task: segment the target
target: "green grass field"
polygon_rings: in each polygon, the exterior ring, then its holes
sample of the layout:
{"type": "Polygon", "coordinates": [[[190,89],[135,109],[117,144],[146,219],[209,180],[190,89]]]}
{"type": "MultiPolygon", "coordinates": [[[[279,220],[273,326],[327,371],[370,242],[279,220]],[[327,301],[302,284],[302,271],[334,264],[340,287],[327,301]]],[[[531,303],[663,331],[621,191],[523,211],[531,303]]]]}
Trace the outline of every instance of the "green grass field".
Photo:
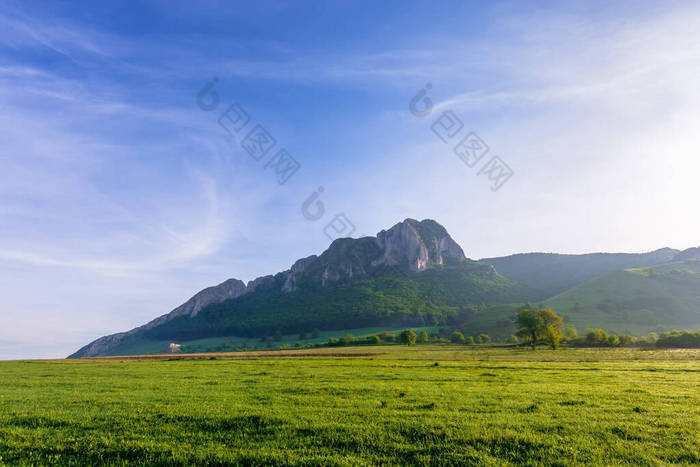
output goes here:
{"type": "MultiPolygon", "coordinates": [[[[267,350],[268,347],[293,346],[297,343],[305,345],[309,344],[326,343],[332,338],[341,338],[349,334],[359,337],[378,334],[383,331],[387,331],[397,334],[407,328],[403,327],[366,327],[333,331],[320,331],[318,339],[307,335],[307,339],[299,339],[299,334],[283,335],[279,341],[272,340],[268,343],[264,342],[259,338],[232,336],[205,338],[187,341],[175,341],[183,345],[187,353],[210,352],[225,352],[241,350],[267,350]]],[[[168,340],[161,341],[155,340],[140,340],[139,342],[125,345],[115,351],[114,355],[131,355],[168,353],[169,344],[174,341],[168,340]]],[[[429,333],[437,332],[441,327],[412,327],[414,331],[418,333],[425,331],[429,333]]]]}
{"type": "Polygon", "coordinates": [[[700,350],[581,349],[532,351],[494,347],[477,349],[453,346],[389,346],[309,350],[281,352],[220,355],[213,359],[174,359],[125,361],[121,359],[0,362],[0,464],[99,464],[224,465],[228,464],[329,465],[418,464],[422,465],[507,464],[692,464],[700,461],[700,350]]]}

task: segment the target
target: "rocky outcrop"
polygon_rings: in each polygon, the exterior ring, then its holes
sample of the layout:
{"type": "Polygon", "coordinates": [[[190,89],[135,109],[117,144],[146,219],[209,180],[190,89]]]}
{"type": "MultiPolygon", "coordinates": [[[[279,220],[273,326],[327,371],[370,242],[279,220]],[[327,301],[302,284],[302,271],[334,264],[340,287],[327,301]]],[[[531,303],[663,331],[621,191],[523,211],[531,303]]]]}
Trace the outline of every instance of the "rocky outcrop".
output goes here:
{"type": "Polygon", "coordinates": [[[260,287],[267,285],[270,285],[274,283],[274,276],[270,275],[265,275],[267,276],[262,276],[248,282],[245,293],[249,293],[252,292],[260,287]]]}
{"type": "Polygon", "coordinates": [[[407,266],[411,271],[418,272],[428,269],[437,265],[467,261],[461,248],[437,222],[430,220],[425,220],[421,222],[411,219],[406,219],[405,221],[396,225],[387,231],[382,231],[377,235],[376,242],[382,252],[381,256],[372,262],[372,266],[407,266]]]}
{"type": "Polygon", "coordinates": [[[285,272],[286,277],[282,290],[285,292],[291,292],[297,288],[299,278],[302,276],[307,267],[315,262],[319,257],[315,255],[311,255],[311,256],[297,260],[292,266],[289,271],[285,272]]]}
{"type": "Polygon", "coordinates": [[[335,240],[321,256],[313,256],[297,261],[291,269],[284,272],[284,284],[281,289],[286,292],[294,291],[302,283],[320,284],[324,286],[337,281],[374,274],[386,268],[396,268],[413,272],[419,272],[445,264],[457,264],[467,260],[461,248],[440,224],[431,220],[417,221],[413,219],[407,219],[387,230],[383,230],[374,237],[364,237],[359,239],[343,238],[335,240]]]}

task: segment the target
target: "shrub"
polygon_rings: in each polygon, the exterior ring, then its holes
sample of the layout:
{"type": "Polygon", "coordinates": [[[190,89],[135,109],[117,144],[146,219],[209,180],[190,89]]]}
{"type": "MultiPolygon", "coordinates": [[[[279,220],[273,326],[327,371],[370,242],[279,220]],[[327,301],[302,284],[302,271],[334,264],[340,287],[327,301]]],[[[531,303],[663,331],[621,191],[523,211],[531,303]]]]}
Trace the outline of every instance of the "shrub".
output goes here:
{"type": "Polygon", "coordinates": [[[341,344],[346,345],[351,345],[355,343],[356,341],[356,339],[354,335],[352,334],[347,334],[346,336],[341,339],[341,344]]]}
{"type": "Polygon", "coordinates": [[[605,330],[599,329],[593,329],[588,331],[585,338],[585,343],[590,346],[604,346],[608,344],[609,335],[605,330]]]}
{"type": "Polygon", "coordinates": [[[382,331],[380,334],[381,339],[386,342],[394,342],[395,340],[395,335],[387,331],[382,331]]]}
{"type": "Polygon", "coordinates": [[[623,347],[626,347],[631,345],[635,340],[633,336],[626,334],[624,334],[619,336],[619,345],[623,347]]]}
{"type": "Polygon", "coordinates": [[[571,341],[572,341],[578,338],[578,334],[576,328],[573,326],[566,326],[563,332],[563,335],[566,340],[571,341]]]}
{"type": "Polygon", "coordinates": [[[676,347],[695,348],[700,347],[700,331],[696,332],[690,331],[681,331],[673,330],[675,331],[665,332],[660,335],[656,341],[656,345],[662,347],[676,347]]]}
{"type": "Polygon", "coordinates": [[[380,344],[381,342],[381,338],[377,335],[371,335],[365,337],[365,342],[368,344],[380,344]]]}
{"type": "Polygon", "coordinates": [[[627,334],[619,335],[612,334],[600,329],[589,329],[584,337],[577,338],[575,344],[577,345],[599,347],[625,347],[635,343],[643,345],[653,343],[653,340],[649,340],[646,338],[635,339],[634,337],[627,334]]]}
{"type": "Polygon", "coordinates": [[[478,338],[480,341],[480,343],[490,343],[491,341],[491,339],[489,335],[484,333],[480,334],[479,334],[478,338]]]}
{"type": "Polygon", "coordinates": [[[429,337],[427,333],[428,332],[422,331],[418,338],[418,342],[422,344],[428,343],[429,341],[429,337]]]}
{"type": "Polygon", "coordinates": [[[413,345],[416,343],[417,337],[416,333],[412,330],[408,329],[402,332],[399,337],[400,342],[409,346],[413,345]]]}
{"type": "Polygon", "coordinates": [[[511,335],[508,342],[512,344],[519,345],[520,342],[517,336],[513,335],[511,335]]]}
{"type": "Polygon", "coordinates": [[[466,343],[469,345],[475,345],[475,341],[473,337],[471,336],[470,335],[467,339],[466,343]]]}
{"type": "Polygon", "coordinates": [[[460,344],[464,344],[465,342],[465,338],[463,334],[460,332],[456,331],[451,334],[450,339],[452,343],[460,344]]]}
{"type": "Polygon", "coordinates": [[[546,340],[548,344],[552,350],[556,350],[559,346],[562,337],[561,333],[555,326],[549,325],[546,330],[546,340]]]}

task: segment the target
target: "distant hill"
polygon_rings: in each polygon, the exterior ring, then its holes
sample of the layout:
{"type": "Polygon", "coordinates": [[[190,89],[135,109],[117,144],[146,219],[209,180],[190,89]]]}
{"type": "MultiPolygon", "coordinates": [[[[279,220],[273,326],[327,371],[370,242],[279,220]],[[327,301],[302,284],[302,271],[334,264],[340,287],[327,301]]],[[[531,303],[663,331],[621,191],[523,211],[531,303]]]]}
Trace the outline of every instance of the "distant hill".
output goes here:
{"type": "Polygon", "coordinates": [[[669,262],[678,254],[678,250],[664,248],[652,252],[639,254],[611,253],[599,253],[575,255],[547,253],[534,253],[518,254],[504,257],[484,258],[479,261],[493,265],[500,274],[510,279],[526,285],[537,291],[539,296],[538,301],[563,292],[584,282],[617,270],[655,265],[669,262]]]}
{"type": "Polygon", "coordinates": [[[696,249],[680,251],[666,248],[643,254],[615,254],[601,253],[578,255],[531,253],[476,261],[469,259],[443,226],[434,221],[407,219],[373,237],[336,239],[325,252],[298,260],[286,271],[244,282],[234,278],[201,291],[181,306],[137,328],[97,339],[70,356],[75,358],[159,351],[167,348],[170,342],[244,342],[283,335],[288,338],[317,329],[328,333],[351,329],[415,327],[443,327],[461,329],[473,336],[483,331],[496,338],[506,338],[514,332],[513,316],[518,307],[527,302],[542,303],[553,308],[581,331],[590,327],[639,334],[659,328],[700,327],[700,260],[669,262],[675,258],[696,257],[696,249]]]}
{"type": "Polygon", "coordinates": [[[127,348],[139,348],[139,342],[158,340],[183,341],[218,336],[267,336],[311,331],[315,329],[331,330],[383,325],[429,326],[454,324],[473,311],[488,304],[517,302],[534,298],[534,294],[525,286],[501,276],[491,265],[467,259],[462,249],[449,235],[443,226],[432,220],[419,221],[407,219],[389,229],[379,232],[376,237],[338,239],[320,256],[313,255],[299,260],[287,271],[255,279],[247,284],[235,279],[204,290],[175,310],[131,331],[103,337],[82,348],[70,357],[113,355],[127,348]]]}
{"type": "Polygon", "coordinates": [[[691,259],[700,259],[700,247],[696,247],[694,248],[689,248],[679,253],[671,260],[675,262],[691,259]]]}
{"type": "Polygon", "coordinates": [[[649,267],[638,268],[616,271],[585,283],[550,299],[544,303],[568,318],[568,323],[576,326],[581,330],[592,327],[598,327],[619,332],[629,332],[640,334],[656,330],[677,328],[681,329],[700,329],[700,260],[688,260],[649,267]]]}

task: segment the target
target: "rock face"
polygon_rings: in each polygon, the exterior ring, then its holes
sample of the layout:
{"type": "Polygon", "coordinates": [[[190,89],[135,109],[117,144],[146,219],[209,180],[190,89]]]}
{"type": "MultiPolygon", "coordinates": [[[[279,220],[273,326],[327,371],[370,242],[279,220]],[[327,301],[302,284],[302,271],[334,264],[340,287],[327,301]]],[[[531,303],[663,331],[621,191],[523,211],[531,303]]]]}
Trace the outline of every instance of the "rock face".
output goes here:
{"type": "Polygon", "coordinates": [[[442,226],[433,220],[422,220],[407,219],[387,230],[383,230],[374,237],[366,237],[358,239],[344,238],[335,240],[325,252],[319,256],[313,255],[296,261],[290,269],[275,276],[270,275],[257,278],[245,284],[238,279],[230,279],[216,286],[202,290],[184,304],[144,325],[130,331],[103,337],[82,348],[68,358],[91,357],[105,355],[139,334],[181,316],[193,317],[206,306],[242,296],[262,287],[280,287],[283,292],[292,292],[304,284],[319,284],[324,287],[329,283],[355,277],[376,274],[387,268],[397,268],[413,272],[418,272],[445,265],[455,265],[468,260],[461,247],[453,240],[442,226]]]}
{"type": "Polygon", "coordinates": [[[377,235],[376,242],[382,253],[380,257],[372,262],[372,266],[407,266],[411,271],[419,272],[437,265],[467,261],[461,248],[449,235],[443,227],[433,220],[426,220],[419,222],[412,219],[408,219],[396,225],[387,231],[382,231],[377,235]]]}
{"type": "Polygon", "coordinates": [[[311,256],[297,260],[292,266],[289,271],[285,271],[286,277],[282,290],[285,292],[290,292],[297,289],[297,282],[309,265],[314,263],[319,257],[315,255],[311,255],[311,256]]]}
{"type": "Polygon", "coordinates": [[[417,221],[412,219],[407,219],[387,230],[383,230],[374,237],[366,237],[358,239],[344,238],[335,240],[325,252],[319,256],[313,255],[297,261],[290,270],[281,273],[284,277],[283,291],[288,292],[294,291],[300,284],[313,283],[324,286],[331,282],[374,274],[392,267],[414,272],[419,272],[441,265],[454,265],[467,260],[461,248],[440,224],[432,220],[417,221]]]}

